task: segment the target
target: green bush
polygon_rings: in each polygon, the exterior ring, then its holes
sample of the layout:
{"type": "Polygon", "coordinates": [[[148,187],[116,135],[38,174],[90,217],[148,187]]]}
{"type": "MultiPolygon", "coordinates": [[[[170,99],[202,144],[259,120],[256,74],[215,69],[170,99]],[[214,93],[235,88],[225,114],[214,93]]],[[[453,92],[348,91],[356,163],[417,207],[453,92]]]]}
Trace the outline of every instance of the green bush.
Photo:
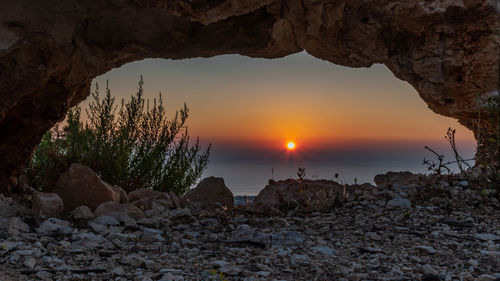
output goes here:
{"type": "Polygon", "coordinates": [[[81,110],[78,106],[68,111],[66,124],[61,131],[57,126],[43,137],[24,173],[24,178],[28,184],[40,190],[47,189],[53,186],[59,174],[75,162],[85,165],[97,172],[103,180],[111,184],[120,186],[128,191],[141,188],[149,188],[160,191],[171,191],[177,194],[185,193],[201,176],[209,161],[210,145],[203,151],[198,140],[191,144],[185,124],[188,117],[188,109],[185,104],[170,120],[167,118],[161,95],[151,103],[143,98],[143,80],[141,75],[137,92],[127,101],[122,100],[119,110],[108,86],[104,97],[100,96],[98,85],[91,95],[92,99],[86,112],[88,119],[84,124],[81,119],[81,110]]]}

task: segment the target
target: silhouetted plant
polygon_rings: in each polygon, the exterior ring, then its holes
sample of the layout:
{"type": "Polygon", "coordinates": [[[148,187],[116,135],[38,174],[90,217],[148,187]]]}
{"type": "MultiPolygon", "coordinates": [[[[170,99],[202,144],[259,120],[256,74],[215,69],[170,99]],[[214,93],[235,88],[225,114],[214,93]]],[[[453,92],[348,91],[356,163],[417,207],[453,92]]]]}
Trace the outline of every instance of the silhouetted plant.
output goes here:
{"type": "Polygon", "coordinates": [[[478,127],[477,132],[478,146],[477,161],[481,170],[481,176],[484,181],[488,183],[489,187],[497,190],[497,195],[500,195],[498,191],[500,187],[500,128],[499,124],[500,120],[500,91],[497,91],[497,95],[493,95],[483,99],[478,98],[479,109],[478,118],[478,127]],[[487,115],[481,118],[480,111],[485,111],[487,115]]]}
{"type": "Polygon", "coordinates": [[[441,154],[438,153],[426,145],[424,148],[429,151],[435,155],[438,162],[437,162],[424,158],[423,163],[423,165],[427,166],[428,171],[430,171],[435,175],[439,177],[443,175],[443,172],[447,172],[447,174],[451,174],[451,170],[448,168],[447,163],[444,163],[444,160],[445,156],[441,154]]]}
{"type": "Polygon", "coordinates": [[[306,173],[305,168],[302,168],[298,167],[297,172],[298,179],[301,183],[304,179],[305,181],[306,173]]]}
{"type": "Polygon", "coordinates": [[[102,179],[114,185],[119,185],[128,191],[140,188],[149,188],[160,191],[171,191],[179,195],[188,190],[199,178],[209,162],[210,144],[203,152],[198,139],[191,145],[185,124],[188,117],[188,109],[186,104],[169,120],[167,118],[161,95],[151,103],[143,98],[143,80],[141,76],[136,94],[127,101],[122,100],[118,110],[107,84],[105,97],[100,97],[98,85],[91,95],[92,99],[86,112],[88,119],[84,124],[81,120],[81,110],[78,106],[69,110],[67,116],[67,123],[62,130],[57,127],[45,135],[36,150],[25,172],[25,178],[30,185],[39,189],[45,189],[53,185],[60,173],[75,162],[88,166],[98,173],[102,179]]]}
{"type": "Polygon", "coordinates": [[[436,151],[427,146],[423,147],[427,150],[434,154],[437,160],[437,162],[430,160],[424,158],[423,163],[427,168],[434,175],[439,179],[445,176],[450,176],[454,173],[449,167],[452,163],[457,165],[461,175],[470,180],[469,175],[469,170],[471,167],[470,162],[475,160],[475,158],[469,159],[464,159],[460,154],[456,146],[455,136],[456,130],[454,129],[448,128],[447,133],[445,137],[448,141],[451,148],[454,154],[455,161],[444,162],[445,156],[436,152],[436,151]]]}
{"type": "Polygon", "coordinates": [[[496,92],[486,97],[477,97],[478,109],[478,113],[476,135],[478,142],[476,157],[477,159],[476,163],[481,169],[480,180],[487,183],[486,187],[496,189],[496,195],[500,197],[500,70],[498,76],[498,87],[496,92]],[[481,116],[481,112],[486,112],[486,116],[481,116]]]}

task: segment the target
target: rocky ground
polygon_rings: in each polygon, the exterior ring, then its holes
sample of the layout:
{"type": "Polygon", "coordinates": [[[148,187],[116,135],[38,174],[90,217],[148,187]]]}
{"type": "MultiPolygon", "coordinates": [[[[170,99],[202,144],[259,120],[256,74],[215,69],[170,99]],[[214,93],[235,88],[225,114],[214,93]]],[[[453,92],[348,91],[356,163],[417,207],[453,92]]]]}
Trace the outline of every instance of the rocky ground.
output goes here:
{"type": "Polygon", "coordinates": [[[500,280],[500,203],[485,192],[470,187],[468,181],[450,181],[432,182],[424,177],[386,176],[376,179],[378,186],[366,185],[347,186],[343,200],[331,205],[328,210],[308,212],[298,206],[282,213],[264,214],[244,205],[228,210],[208,210],[179,205],[170,209],[155,202],[139,216],[129,209],[115,210],[98,217],[86,207],[79,208],[68,215],[45,220],[38,226],[25,215],[27,207],[11,198],[0,198],[0,272],[0,280],[484,280],[500,280]]]}

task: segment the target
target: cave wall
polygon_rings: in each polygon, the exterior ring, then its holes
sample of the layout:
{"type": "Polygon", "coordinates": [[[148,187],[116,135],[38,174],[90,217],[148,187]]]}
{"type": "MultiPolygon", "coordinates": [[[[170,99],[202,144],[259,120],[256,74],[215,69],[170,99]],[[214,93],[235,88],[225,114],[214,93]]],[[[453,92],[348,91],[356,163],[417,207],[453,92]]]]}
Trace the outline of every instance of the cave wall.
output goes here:
{"type": "Polygon", "coordinates": [[[385,64],[397,77],[410,83],[433,112],[458,119],[469,128],[474,128],[474,119],[478,111],[476,97],[491,94],[497,87],[499,55],[499,18],[500,4],[498,0],[294,0],[75,0],[57,1],[53,0],[0,0],[0,111],[0,192],[7,192],[17,184],[17,176],[45,132],[64,117],[68,108],[87,98],[92,78],[126,63],[146,58],[163,58],[178,59],[226,54],[239,54],[253,57],[277,58],[305,50],[313,56],[337,64],[354,67],[368,67],[375,63],[385,64]]]}

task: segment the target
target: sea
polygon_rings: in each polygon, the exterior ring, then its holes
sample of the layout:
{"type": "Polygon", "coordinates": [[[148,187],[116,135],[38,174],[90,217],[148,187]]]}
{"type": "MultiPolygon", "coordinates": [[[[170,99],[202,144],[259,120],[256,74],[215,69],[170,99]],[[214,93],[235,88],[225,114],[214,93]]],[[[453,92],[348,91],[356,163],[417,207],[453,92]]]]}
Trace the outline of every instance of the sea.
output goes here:
{"type": "MultiPolygon", "coordinates": [[[[223,177],[226,185],[232,191],[235,196],[239,195],[256,196],[267,184],[270,179],[278,180],[292,178],[297,178],[297,167],[290,165],[283,165],[271,167],[269,165],[247,164],[223,164],[211,167],[204,173],[204,176],[212,176],[223,177]]],[[[391,171],[409,171],[413,173],[429,173],[427,167],[422,164],[422,161],[416,161],[413,163],[407,163],[407,165],[393,165],[375,164],[350,166],[348,165],[337,165],[333,166],[318,165],[306,166],[306,178],[311,179],[326,179],[335,180],[341,183],[351,184],[358,183],[374,183],[373,178],[378,174],[382,174],[391,171]],[[338,174],[337,178],[334,177],[338,174]]],[[[451,169],[458,170],[456,166],[451,169]]]]}

